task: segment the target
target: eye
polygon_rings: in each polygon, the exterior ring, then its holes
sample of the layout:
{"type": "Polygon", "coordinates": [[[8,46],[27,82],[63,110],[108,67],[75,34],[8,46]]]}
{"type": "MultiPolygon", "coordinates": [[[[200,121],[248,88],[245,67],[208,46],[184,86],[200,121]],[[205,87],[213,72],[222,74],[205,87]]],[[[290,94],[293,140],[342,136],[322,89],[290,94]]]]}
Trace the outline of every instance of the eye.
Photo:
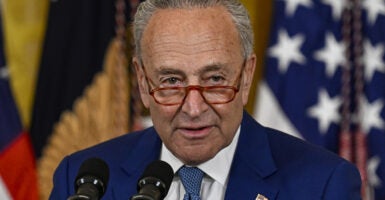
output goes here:
{"type": "Polygon", "coordinates": [[[167,87],[178,86],[182,85],[182,81],[179,78],[175,77],[164,77],[166,78],[162,78],[161,81],[161,87],[167,87]]]}
{"type": "Polygon", "coordinates": [[[167,78],[166,81],[168,84],[174,84],[178,82],[178,79],[175,77],[169,77],[171,78],[167,78]]]}
{"type": "Polygon", "coordinates": [[[227,80],[224,75],[216,73],[217,74],[209,74],[205,77],[203,78],[204,82],[203,85],[209,86],[220,85],[225,85],[227,82],[227,80]]]}
{"type": "Polygon", "coordinates": [[[210,80],[213,82],[223,82],[221,81],[225,80],[225,78],[219,75],[214,75],[210,77],[210,80]]]}

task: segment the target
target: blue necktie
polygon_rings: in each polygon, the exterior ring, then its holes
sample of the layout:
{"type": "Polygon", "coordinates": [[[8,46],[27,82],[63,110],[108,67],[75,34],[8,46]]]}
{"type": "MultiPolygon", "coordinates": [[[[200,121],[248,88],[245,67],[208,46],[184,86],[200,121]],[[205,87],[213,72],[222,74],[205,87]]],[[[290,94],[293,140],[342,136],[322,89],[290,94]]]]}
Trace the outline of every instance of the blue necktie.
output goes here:
{"type": "Polygon", "coordinates": [[[205,173],[198,168],[194,167],[189,167],[183,166],[178,172],[181,179],[183,185],[186,191],[186,193],[183,200],[200,200],[200,190],[202,179],[205,173]]]}

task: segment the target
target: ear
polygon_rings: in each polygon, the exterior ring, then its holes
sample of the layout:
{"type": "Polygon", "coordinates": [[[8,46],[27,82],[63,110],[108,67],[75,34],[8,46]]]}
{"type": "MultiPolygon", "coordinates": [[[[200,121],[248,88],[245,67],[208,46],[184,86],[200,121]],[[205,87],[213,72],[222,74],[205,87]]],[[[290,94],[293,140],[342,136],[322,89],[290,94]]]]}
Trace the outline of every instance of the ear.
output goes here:
{"type": "Polygon", "coordinates": [[[255,54],[252,54],[246,61],[243,73],[242,84],[243,85],[242,88],[241,87],[243,105],[245,105],[247,104],[250,92],[250,89],[253,81],[254,73],[256,65],[256,61],[257,59],[255,54]]]}
{"type": "Polygon", "coordinates": [[[149,91],[148,87],[149,89],[146,79],[145,74],[142,67],[140,60],[135,56],[132,60],[133,63],[136,71],[137,80],[138,82],[139,90],[142,102],[147,109],[149,106],[149,100],[150,96],[148,92],[149,91]]]}

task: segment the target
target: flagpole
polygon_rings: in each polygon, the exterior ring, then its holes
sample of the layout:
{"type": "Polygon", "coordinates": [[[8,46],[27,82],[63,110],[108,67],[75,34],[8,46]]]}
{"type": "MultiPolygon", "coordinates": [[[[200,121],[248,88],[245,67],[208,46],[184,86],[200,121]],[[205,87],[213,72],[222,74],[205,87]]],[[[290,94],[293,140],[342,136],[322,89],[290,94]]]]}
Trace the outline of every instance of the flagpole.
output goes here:
{"type": "Polygon", "coordinates": [[[345,45],[345,62],[343,67],[342,78],[342,86],[341,90],[342,96],[342,106],[341,123],[340,144],[339,151],[339,155],[349,161],[354,162],[353,160],[351,130],[350,131],[351,121],[351,113],[350,109],[351,103],[350,99],[351,93],[351,76],[350,72],[352,64],[350,58],[351,52],[350,48],[352,39],[351,36],[351,31],[352,27],[351,22],[352,17],[349,8],[345,8],[343,13],[342,20],[342,33],[343,41],[345,45]]]}
{"type": "Polygon", "coordinates": [[[364,90],[363,65],[363,47],[362,24],[362,0],[352,0],[352,8],[351,8],[353,24],[352,29],[353,27],[353,54],[354,76],[355,80],[354,83],[355,97],[354,95],[355,107],[355,113],[357,116],[357,127],[355,133],[354,141],[355,157],[355,162],[360,172],[362,181],[362,196],[363,200],[368,199],[367,192],[366,190],[368,186],[367,175],[367,151],[366,136],[362,129],[362,122],[363,118],[362,113],[362,99],[364,96],[364,90]]]}

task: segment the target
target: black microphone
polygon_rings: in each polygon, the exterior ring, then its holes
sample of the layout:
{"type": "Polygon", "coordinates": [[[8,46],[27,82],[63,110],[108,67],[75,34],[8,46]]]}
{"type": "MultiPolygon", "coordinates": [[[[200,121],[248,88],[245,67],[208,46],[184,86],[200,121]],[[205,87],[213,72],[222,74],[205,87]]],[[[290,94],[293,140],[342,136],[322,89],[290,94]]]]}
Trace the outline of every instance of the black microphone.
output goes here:
{"type": "Polygon", "coordinates": [[[69,197],[67,200],[99,200],[105,193],[109,177],[109,169],[107,164],[102,160],[98,158],[90,158],[83,162],[79,169],[78,174],[75,180],[75,188],[76,194],[69,197]]]}
{"type": "Polygon", "coordinates": [[[167,194],[171,184],[174,174],[172,167],[167,163],[163,161],[159,160],[151,163],[147,166],[138,182],[137,189],[139,193],[131,197],[131,200],[163,200],[167,194]]]}

